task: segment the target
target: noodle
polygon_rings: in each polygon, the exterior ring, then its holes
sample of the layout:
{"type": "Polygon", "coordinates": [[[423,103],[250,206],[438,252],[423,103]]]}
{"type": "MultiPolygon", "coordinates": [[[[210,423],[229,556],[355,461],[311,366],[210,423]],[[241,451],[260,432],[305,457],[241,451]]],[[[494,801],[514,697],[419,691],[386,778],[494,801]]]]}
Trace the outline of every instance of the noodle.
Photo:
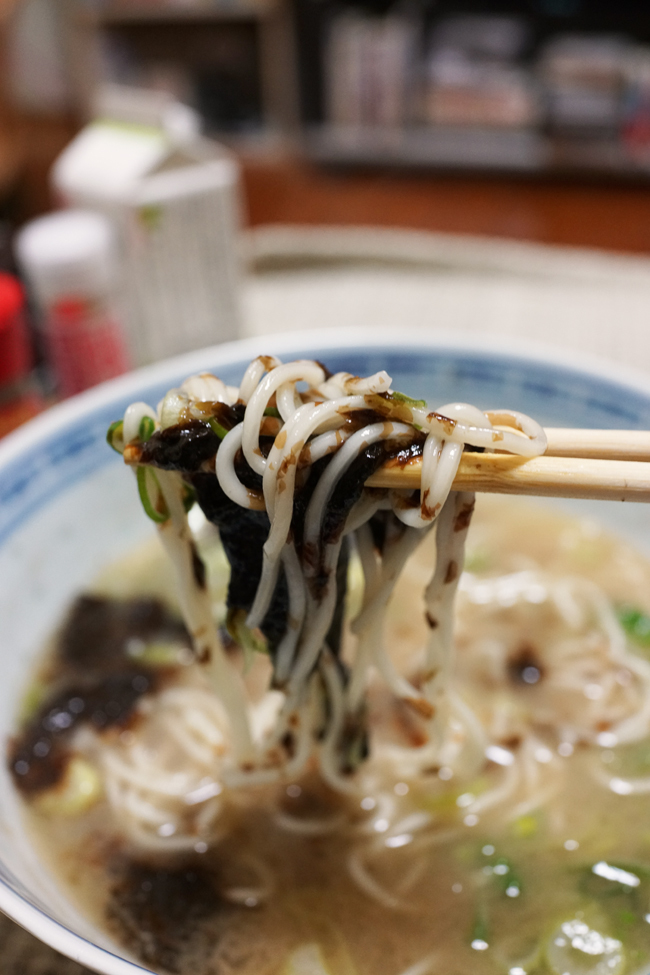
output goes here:
{"type": "MultiPolygon", "coordinates": [[[[146,501],[158,512],[160,536],[175,566],[181,604],[198,660],[207,660],[214,692],[226,719],[224,734],[228,744],[219,760],[219,778],[225,786],[261,784],[300,775],[314,754],[324,780],[335,790],[354,794],[360,786],[351,775],[368,752],[366,693],[371,672],[379,673],[393,694],[411,706],[419,725],[420,746],[412,754],[413,773],[436,762],[457,765],[467,773],[484,762],[485,736],[470,710],[450,690],[453,600],[462,568],[464,543],[473,505],[471,495],[450,493],[464,447],[506,450],[526,456],[540,454],[546,446],[542,430],[533,420],[510,411],[487,414],[462,403],[436,409],[391,391],[391,380],[384,371],[363,379],[343,372],[332,376],[318,362],[302,361],[284,364],[274,357],[259,357],[248,367],[238,392],[209,376],[194,377],[166,395],[156,415],[142,403],[128,408],[121,430],[126,461],[155,471],[156,485],[148,481],[146,501]],[[238,600],[231,581],[229,620],[236,639],[266,640],[273,662],[272,685],[282,691],[284,700],[272,725],[254,737],[240,675],[226,657],[215,629],[183,503],[185,484],[193,484],[206,513],[225,532],[215,501],[218,491],[241,511],[242,535],[253,520],[262,541],[264,511],[269,525],[257,554],[259,574],[252,602],[238,600]],[[432,525],[438,524],[436,568],[425,597],[431,633],[417,686],[394,670],[382,638],[384,610],[403,566],[432,525]],[[360,553],[365,580],[363,606],[353,626],[359,643],[353,660],[344,664],[338,647],[347,562],[351,546],[360,553]],[[416,498],[410,491],[370,491],[363,482],[386,458],[419,454],[423,460],[422,486],[416,498]],[[192,464],[171,462],[164,446],[184,424],[195,437],[217,434],[192,464]],[[271,441],[265,432],[269,418],[277,417],[271,441]],[[143,424],[155,419],[155,429],[142,436],[143,424]]],[[[198,770],[210,748],[197,728],[190,707],[177,706],[169,732],[198,770]]],[[[138,806],[113,787],[109,794],[119,796],[121,814],[138,817],[138,806]]],[[[116,764],[108,762],[105,775],[120,778],[116,764]]],[[[177,836],[185,820],[178,813],[173,820],[177,836]]],[[[235,540],[228,555],[241,556],[235,540]]],[[[214,720],[200,707],[203,722],[214,720]]],[[[148,802],[158,802],[150,788],[148,802]]]]}
{"type": "MultiPolygon", "coordinates": [[[[495,413],[497,423],[521,430],[496,429],[489,418],[474,408],[453,403],[444,413],[392,393],[386,372],[362,380],[344,373],[329,377],[316,362],[280,363],[277,359],[259,358],[247,370],[237,400],[247,404],[241,421],[232,425],[216,450],[216,478],[226,497],[245,510],[260,508],[259,491],[242,482],[235,465],[242,454],[251,471],[262,478],[264,505],[271,523],[263,549],[261,578],[245,624],[251,630],[264,625],[281,578],[288,591],[287,622],[274,656],[275,685],[286,688],[285,706],[278,719],[279,727],[287,727],[287,714],[306,718],[307,685],[316,671],[322,676],[319,691],[329,710],[326,730],[311,729],[312,749],[318,751],[322,773],[336,788],[350,788],[340,773],[348,768],[349,757],[343,753],[344,724],[361,720],[369,667],[376,667],[396,693],[412,703],[423,716],[433,752],[440,747],[446,726],[445,699],[451,652],[451,608],[462,561],[464,539],[471,512],[471,497],[459,495],[444,506],[465,444],[535,455],[544,449],[543,433],[536,423],[517,414],[495,413]],[[441,512],[437,568],[427,594],[428,613],[440,615],[440,626],[433,630],[425,664],[426,678],[420,691],[394,672],[381,642],[382,612],[402,565],[441,512]],[[355,626],[361,640],[350,674],[326,642],[340,596],[334,578],[348,537],[357,534],[368,551],[367,528],[379,517],[385,537],[378,575],[368,568],[365,604],[355,626]],[[331,501],[346,474],[366,456],[373,466],[407,446],[423,453],[423,473],[419,504],[414,506],[409,491],[369,492],[362,486],[365,472],[353,479],[354,502],[339,515],[331,501]],[[262,422],[273,397],[283,424],[269,449],[259,447],[262,422]],[[297,538],[296,502],[310,480],[308,472],[326,457],[333,457],[316,480],[303,515],[301,538],[297,538]],[[298,392],[297,383],[309,385],[307,393],[298,392]],[[373,444],[383,448],[370,456],[373,444]]],[[[228,714],[233,736],[233,752],[240,769],[246,764],[252,782],[257,770],[268,764],[261,741],[253,755],[237,678],[216,642],[199,589],[191,573],[191,542],[180,500],[182,481],[178,474],[158,472],[162,497],[172,517],[159,528],[177,569],[185,616],[193,633],[211,657],[215,690],[228,714]]],[[[166,424],[197,412],[191,394],[219,396],[216,404],[236,405],[222,383],[206,389],[207,376],[168,394],[159,411],[166,424]]],[[[124,445],[131,463],[134,449],[145,462],[156,434],[144,445],[133,435],[124,445]]],[[[131,436],[139,413],[131,406],[124,429],[131,436]]],[[[204,398],[198,411],[204,419],[211,409],[204,398]]]]}

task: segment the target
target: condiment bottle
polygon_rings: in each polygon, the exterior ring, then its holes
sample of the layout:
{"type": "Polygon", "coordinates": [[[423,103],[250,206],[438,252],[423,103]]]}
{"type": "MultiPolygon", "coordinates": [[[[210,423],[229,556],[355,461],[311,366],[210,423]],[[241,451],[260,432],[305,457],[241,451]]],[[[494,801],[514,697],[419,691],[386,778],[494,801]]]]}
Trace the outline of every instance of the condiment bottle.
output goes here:
{"type": "Polygon", "coordinates": [[[32,371],[33,361],[25,315],[25,300],[23,287],[17,279],[10,274],[0,273],[0,437],[39,412],[44,405],[32,371]]]}
{"type": "Polygon", "coordinates": [[[66,397],[127,371],[128,362],[118,305],[119,273],[112,226],[107,217],[91,211],[64,210],[34,220],[19,233],[16,244],[18,260],[36,299],[48,357],[54,373],[59,395],[66,397]]]}

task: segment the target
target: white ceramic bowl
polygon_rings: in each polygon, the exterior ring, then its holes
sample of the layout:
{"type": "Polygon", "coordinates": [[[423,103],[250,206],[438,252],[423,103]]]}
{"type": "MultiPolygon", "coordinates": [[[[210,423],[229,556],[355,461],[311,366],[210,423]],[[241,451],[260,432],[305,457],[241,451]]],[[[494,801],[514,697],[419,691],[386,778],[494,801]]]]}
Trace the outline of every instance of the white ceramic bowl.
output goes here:
{"type": "MultiPolygon", "coordinates": [[[[61,405],[13,434],[0,444],[0,736],[5,741],[15,725],[17,703],[46,638],[59,621],[68,603],[108,561],[119,558],[153,529],[141,512],[131,476],[105,442],[105,429],[135,399],[156,404],[166,390],[194,372],[213,371],[228,382],[237,384],[248,361],[260,353],[276,353],[285,359],[305,357],[322,359],[332,370],[346,369],[362,376],[384,367],[393,376],[393,387],[440,404],[457,398],[485,407],[505,406],[524,410],[549,425],[650,429],[650,380],[610,368],[607,364],[582,361],[530,347],[499,346],[451,336],[413,334],[404,329],[386,334],[375,331],[333,331],[307,336],[295,334],[219,346],[163,363],[106,384],[61,405]]],[[[20,804],[4,764],[0,762],[0,909],[60,952],[105,975],[125,975],[148,971],[128,958],[116,944],[66,899],[35,853],[22,826],[20,804]]],[[[650,506],[581,503],[599,517],[650,551],[650,506]]]]}

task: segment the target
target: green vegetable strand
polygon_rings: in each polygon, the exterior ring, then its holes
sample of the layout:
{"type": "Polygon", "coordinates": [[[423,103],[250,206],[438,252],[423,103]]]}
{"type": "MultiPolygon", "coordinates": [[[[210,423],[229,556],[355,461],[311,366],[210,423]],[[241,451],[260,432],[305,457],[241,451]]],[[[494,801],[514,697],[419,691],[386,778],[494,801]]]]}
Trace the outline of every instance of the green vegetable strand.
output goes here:
{"type": "Polygon", "coordinates": [[[215,417],[210,417],[208,420],[209,425],[215,434],[222,440],[223,440],[229,431],[219,423],[215,417]]]}
{"type": "Polygon", "coordinates": [[[505,857],[499,857],[493,865],[493,875],[497,885],[503,893],[510,897],[516,897],[521,893],[522,887],[521,881],[514,868],[512,861],[505,857]]]}
{"type": "Polygon", "coordinates": [[[490,941],[490,934],[487,913],[484,906],[482,905],[478,907],[470,933],[470,942],[474,948],[477,944],[489,945],[490,941]]]}
{"type": "Polygon", "coordinates": [[[145,466],[138,466],[136,469],[136,476],[139,496],[145,512],[150,519],[159,524],[166,522],[170,516],[169,511],[159,512],[152,502],[149,493],[147,482],[147,476],[151,477],[154,481],[157,488],[160,489],[154,472],[145,466]]]}
{"type": "Polygon", "coordinates": [[[155,422],[151,417],[144,415],[139,423],[138,435],[141,442],[147,442],[155,431],[155,422]]]}
{"type": "Polygon", "coordinates": [[[232,607],[228,611],[226,622],[226,628],[230,635],[239,645],[246,652],[268,653],[267,641],[259,629],[250,629],[246,624],[246,611],[232,607]]]}
{"type": "Polygon", "coordinates": [[[123,420],[117,420],[110,424],[106,436],[106,441],[111,448],[120,454],[123,454],[124,447],[123,438],[123,420]]]}
{"type": "Polygon", "coordinates": [[[398,391],[392,391],[391,396],[396,401],[413,408],[427,408],[427,403],[425,400],[412,398],[398,391]]]}
{"type": "Polygon", "coordinates": [[[646,648],[650,648],[650,616],[635,607],[627,606],[621,606],[617,611],[617,615],[620,623],[627,635],[636,643],[640,646],[646,648]]]}

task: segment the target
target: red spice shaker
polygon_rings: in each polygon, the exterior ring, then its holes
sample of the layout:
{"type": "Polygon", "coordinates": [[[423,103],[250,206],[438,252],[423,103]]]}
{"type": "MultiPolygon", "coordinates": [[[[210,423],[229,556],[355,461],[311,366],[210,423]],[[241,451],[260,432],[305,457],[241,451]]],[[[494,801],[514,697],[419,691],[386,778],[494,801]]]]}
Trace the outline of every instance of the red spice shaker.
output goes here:
{"type": "Polygon", "coordinates": [[[41,411],[44,404],[32,372],[32,354],[25,316],[25,299],[23,287],[17,279],[10,274],[0,273],[0,437],[41,411]]]}
{"type": "Polygon", "coordinates": [[[36,219],[21,230],[16,241],[17,255],[27,281],[37,300],[46,351],[56,379],[59,395],[66,397],[127,371],[128,361],[119,305],[120,277],[113,228],[107,217],[94,211],[64,210],[36,219]]]}

